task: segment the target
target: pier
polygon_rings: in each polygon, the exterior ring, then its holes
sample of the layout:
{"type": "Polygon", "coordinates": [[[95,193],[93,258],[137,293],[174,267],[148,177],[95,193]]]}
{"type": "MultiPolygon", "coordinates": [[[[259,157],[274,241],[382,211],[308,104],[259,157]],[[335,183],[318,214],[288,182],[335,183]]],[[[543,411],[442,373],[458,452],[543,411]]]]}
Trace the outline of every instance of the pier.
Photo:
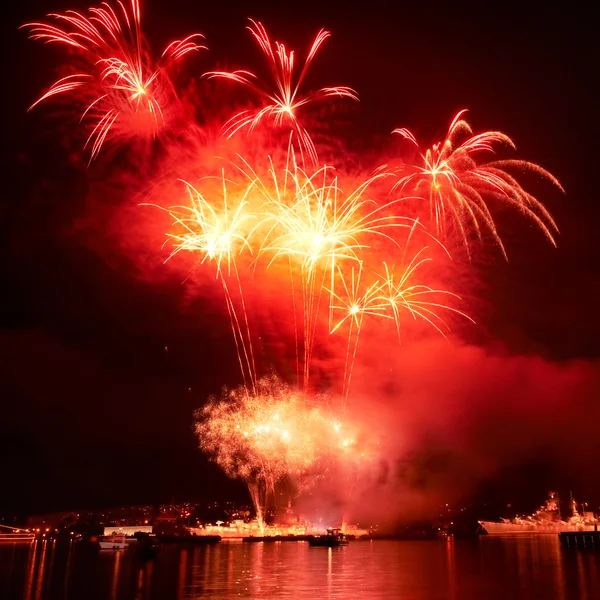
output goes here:
{"type": "Polygon", "coordinates": [[[221,536],[215,535],[206,535],[202,536],[192,535],[183,535],[179,536],[175,535],[158,535],[156,537],[160,544],[170,543],[198,545],[217,544],[222,540],[221,536]]]}
{"type": "Polygon", "coordinates": [[[583,548],[600,549],[600,531],[595,530],[595,531],[562,532],[559,535],[559,540],[564,547],[571,548],[583,548]]]}
{"type": "Polygon", "coordinates": [[[307,535],[275,535],[271,536],[247,536],[242,538],[242,541],[247,543],[264,542],[303,542],[308,541],[311,536],[307,535]]]}
{"type": "Polygon", "coordinates": [[[35,538],[35,533],[28,529],[12,527],[7,525],[0,524],[0,542],[32,542],[35,538]]]}

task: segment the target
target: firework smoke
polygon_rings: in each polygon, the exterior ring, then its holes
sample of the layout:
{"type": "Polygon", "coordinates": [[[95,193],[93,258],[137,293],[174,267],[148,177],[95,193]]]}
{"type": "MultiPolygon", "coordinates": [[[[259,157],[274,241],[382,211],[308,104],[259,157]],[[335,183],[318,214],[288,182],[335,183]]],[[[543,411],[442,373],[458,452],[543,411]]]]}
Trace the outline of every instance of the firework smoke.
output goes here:
{"type": "Polygon", "coordinates": [[[228,475],[244,480],[247,484],[254,503],[259,522],[263,522],[266,509],[274,507],[276,486],[285,478],[291,478],[296,489],[304,490],[329,468],[339,462],[364,459],[365,451],[358,448],[356,434],[331,407],[325,396],[308,397],[304,392],[287,385],[275,375],[257,380],[253,393],[244,386],[231,390],[225,390],[221,398],[212,398],[206,406],[198,412],[197,432],[203,448],[228,475]]]}

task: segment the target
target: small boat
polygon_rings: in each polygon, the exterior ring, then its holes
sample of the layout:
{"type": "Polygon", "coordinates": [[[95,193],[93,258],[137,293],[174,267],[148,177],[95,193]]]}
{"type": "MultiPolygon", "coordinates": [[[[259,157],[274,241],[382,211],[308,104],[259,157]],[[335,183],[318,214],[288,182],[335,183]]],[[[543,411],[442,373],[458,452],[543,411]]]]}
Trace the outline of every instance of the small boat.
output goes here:
{"type": "Polygon", "coordinates": [[[110,536],[105,536],[99,540],[100,549],[105,550],[118,550],[127,548],[126,536],[122,535],[112,535],[110,536]]]}
{"type": "Polygon", "coordinates": [[[308,539],[310,547],[334,547],[345,546],[349,544],[347,537],[343,534],[339,528],[328,528],[326,535],[322,535],[310,536],[308,539]]]}

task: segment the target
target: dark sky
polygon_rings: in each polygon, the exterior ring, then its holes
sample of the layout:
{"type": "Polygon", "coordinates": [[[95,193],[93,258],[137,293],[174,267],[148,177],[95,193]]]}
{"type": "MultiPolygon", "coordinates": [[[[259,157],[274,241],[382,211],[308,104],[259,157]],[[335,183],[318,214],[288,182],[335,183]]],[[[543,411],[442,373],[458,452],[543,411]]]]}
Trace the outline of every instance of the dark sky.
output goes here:
{"type": "MultiPolygon", "coordinates": [[[[43,113],[27,114],[27,108],[49,81],[58,55],[47,53],[16,28],[51,11],[86,7],[82,1],[38,0],[11,7],[3,34],[5,69],[3,144],[4,167],[1,198],[0,395],[0,510],[35,511],[166,501],[173,497],[195,499],[241,494],[197,451],[191,428],[192,411],[224,384],[238,382],[227,320],[206,301],[184,302],[181,281],[142,281],[126,256],[111,250],[111,234],[101,226],[111,201],[105,201],[97,215],[90,212],[88,173],[73,166],[43,113]]],[[[550,362],[599,358],[600,300],[597,181],[599,122],[596,74],[599,56],[593,15],[585,9],[526,2],[424,3],[361,4],[324,2],[280,3],[212,2],[149,0],[144,7],[146,31],[159,48],[168,39],[197,29],[205,34],[211,51],[197,66],[208,71],[218,60],[245,66],[258,57],[244,28],[248,15],[264,21],[274,37],[302,49],[320,26],[333,31],[313,72],[357,89],[361,98],[357,136],[380,139],[396,127],[410,126],[422,140],[441,133],[457,109],[468,107],[476,130],[500,129],[516,140],[520,156],[537,161],[561,179],[567,196],[551,192],[544,200],[560,226],[559,249],[553,250],[538,236],[508,235],[510,265],[496,259],[479,269],[485,274],[484,299],[492,308],[476,316],[487,345],[492,339],[511,353],[537,354],[550,362]]],[[[570,485],[568,469],[554,470],[540,455],[528,457],[540,476],[532,478],[525,464],[502,478],[537,494],[560,477],[570,485]]],[[[600,460],[598,441],[589,451],[600,460]]]]}

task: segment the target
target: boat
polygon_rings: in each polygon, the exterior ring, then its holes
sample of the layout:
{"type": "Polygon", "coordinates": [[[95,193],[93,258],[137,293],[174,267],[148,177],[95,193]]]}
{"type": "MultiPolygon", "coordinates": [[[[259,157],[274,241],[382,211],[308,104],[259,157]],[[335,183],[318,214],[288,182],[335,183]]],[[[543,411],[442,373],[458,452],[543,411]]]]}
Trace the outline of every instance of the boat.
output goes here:
{"type": "Polygon", "coordinates": [[[109,536],[105,536],[99,540],[100,549],[105,550],[119,550],[127,548],[126,535],[111,535],[109,536]]]}
{"type": "Polygon", "coordinates": [[[578,532],[593,531],[600,525],[600,520],[590,512],[579,513],[576,502],[571,497],[571,506],[572,516],[565,520],[560,517],[560,502],[558,496],[555,492],[550,492],[545,503],[531,515],[524,517],[518,517],[511,519],[503,519],[499,522],[487,521],[478,521],[484,533],[490,535],[510,535],[529,534],[533,535],[546,534],[558,534],[562,532],[578,532]]]}
{"type": "Polygon", "coordinates": [[[341,531],[339,528],[328,528],[326,535],[313,535],[308,537],[308,542],[311,547],[334,547],[347,546],[349,542],[346,536],[341,531]]]}

